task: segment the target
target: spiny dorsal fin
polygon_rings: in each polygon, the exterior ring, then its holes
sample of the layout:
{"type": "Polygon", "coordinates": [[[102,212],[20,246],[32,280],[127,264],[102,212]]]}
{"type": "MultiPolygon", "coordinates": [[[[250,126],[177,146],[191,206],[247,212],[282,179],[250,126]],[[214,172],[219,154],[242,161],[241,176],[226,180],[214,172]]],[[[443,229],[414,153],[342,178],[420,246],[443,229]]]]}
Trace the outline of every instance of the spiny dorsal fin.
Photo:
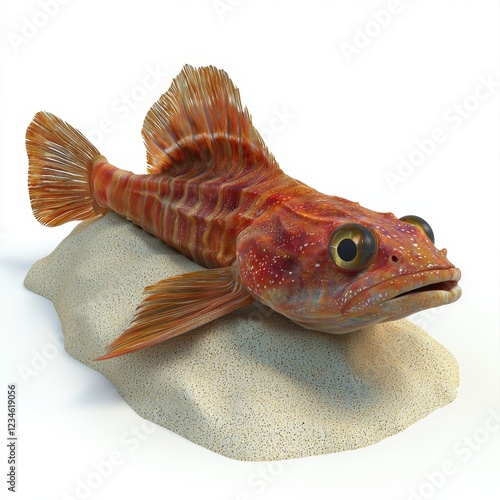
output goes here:
{"type": "Polygon", "coordinates": [[[96,360],[103,360],[129,353],[167,340],[205,324],[253,302],[251,295],[235,277],[232,266],[193,272],[166,279],[145,288],[145,297],[138,307],[131,326],[107,347],[107,353],[96,360]]]}
{"type": "Polygon", "coordinates": [[[231,177],[247,168],[267,170],[269,174],[280,170],[276,161],[265,145],[260,135],[253,126],[247,109],[242,107],[239,92],[225,72],[212,66],[199,68],[186,65],[166,93],[162,95],[149,111],[145,119],[142,134],[147,150],[148,169],[150,173],[160,173],[168,171],[169,175],[176,175],[186,172],[193,176],[205,171],[213,171],[218,175],[231,177]]]}

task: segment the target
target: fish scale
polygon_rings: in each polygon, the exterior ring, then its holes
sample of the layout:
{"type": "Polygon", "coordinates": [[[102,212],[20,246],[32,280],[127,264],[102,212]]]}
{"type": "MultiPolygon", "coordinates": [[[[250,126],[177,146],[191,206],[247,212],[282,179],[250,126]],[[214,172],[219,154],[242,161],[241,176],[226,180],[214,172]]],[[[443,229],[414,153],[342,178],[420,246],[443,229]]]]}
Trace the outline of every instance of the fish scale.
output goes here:
{"type": "Polygon", "coordinates": [[[426,221],[416,216],[397,217],[391,213],[378,213],[343,198],[325,195],[284,174],[254,127],[237,89],[224,71],[212,67],[196,68],[186,65],[167,90],[146,114],[142,134],[147,152],[148,174],[140,175],[113,167],[80,132],[50,113],[38,112],[27,130],[26,143],[29,162],[28,185],[33,212],[41,223],[51,226],[89,218],[111,211],[119,213],[207,269],[168,278],[148,286],[129,328],[109,346],[100,361],[135,351],[180,335],[252,303],[256,300],[308,329],[339,335],[379,323],[398,319],[424,309],[454,302],[460,297],[460,271],[448,260],[446,250],[435,247],[433,233],[426,221]]]}

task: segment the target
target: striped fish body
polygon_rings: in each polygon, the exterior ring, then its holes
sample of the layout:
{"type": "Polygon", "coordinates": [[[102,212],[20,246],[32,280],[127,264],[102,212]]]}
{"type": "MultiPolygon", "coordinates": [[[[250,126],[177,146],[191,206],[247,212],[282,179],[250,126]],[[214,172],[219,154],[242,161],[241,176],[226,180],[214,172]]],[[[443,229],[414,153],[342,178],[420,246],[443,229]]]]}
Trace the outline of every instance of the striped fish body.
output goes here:
{"type": "Polygon", "coordinates": [[[90,183],[95,210],[101,213],[111,210],[124,216],[170,246],[178,250],[195,262],[207,268],[229,267],[236,259],[236,242],[238,234],[260,217],[279,207],[282,202],[291,196],[300,196],[299,192],[307,188],[278,169],[260,180],[251,169],[236,179],[232,178],[223,179],[215,178],[206,171],[193,178],[187,172],[173,177],[165,173],[145,175],[139,175],[119,169],[109,164],[102,156],[93,165],[90,183]]]}
{"type": "Polygon", "coordinates": [[[147,152],[148,174],[142,176],[113,167],[80,132],[50,113],[38,112],[28,128],[26,144],[29,162],[28,185],[33,212],[40,222],[50,226],[89,218],[111,211],[119,213],[207,269],[162,280],[147,287],[129,328],[108,347],[101,360],[128,353],[175,337],[258,300],[306,328],[331,333],[345,333],[381,322],[400,318],[421,310],[456,301],[460,296],[460,271],[449,262],[446,251],[435,248],[433,232],[425,221],[413,215],[399,219],[390,213],[378,213],[342,198],[324,195],[283,173],[252,124],[249,112],[242,107],[238,91],[225,72],[212,67],[196,69],[186,65],[169,89],[147,113],[142,132],[147,152]]]}

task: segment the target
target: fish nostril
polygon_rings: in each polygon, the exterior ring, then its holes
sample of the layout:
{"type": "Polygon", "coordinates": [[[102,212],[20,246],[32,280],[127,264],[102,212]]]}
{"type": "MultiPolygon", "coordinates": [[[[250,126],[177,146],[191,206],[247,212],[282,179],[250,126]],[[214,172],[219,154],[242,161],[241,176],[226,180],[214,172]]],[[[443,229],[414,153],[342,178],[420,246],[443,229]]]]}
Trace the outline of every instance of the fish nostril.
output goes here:
{"type": "Polygon", "coordinates": [[[390,258],[391,262],[395,263],[399,263],[400,261],[400,257],[396,254],[392,254],[390,258]]]}

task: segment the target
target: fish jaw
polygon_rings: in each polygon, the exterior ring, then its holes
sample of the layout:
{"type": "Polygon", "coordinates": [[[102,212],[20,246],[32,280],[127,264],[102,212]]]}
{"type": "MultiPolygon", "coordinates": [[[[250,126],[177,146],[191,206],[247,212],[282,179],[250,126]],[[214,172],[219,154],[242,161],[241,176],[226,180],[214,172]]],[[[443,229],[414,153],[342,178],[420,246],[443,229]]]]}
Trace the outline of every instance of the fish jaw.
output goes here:
{"type": "Polygon", "coordinates": [[[461,277],[460,269],[452,267],[445,269],[434,269],[401,276],[385,281],[366,290],[354,297],[344,306],[342,313],[350,315],[362,310],[379,308],[382,313],[389,314],[396,319],[412,314],[421,310],[452,303],[459,299],[461,295],[461,289],[458,283],[461,277]]]}
{"type": "Polygon", "coordinates": [[[290,316],[290,318],[305,328],[335,334],[347,333],[374,325],[381,322],[392,321],[403,318],[425,309],[437,307],[455,302],[460,298],[462,292],[458,282],[462,275],[458,268],[451,267],[446,269],[434,269],[396,277],[385,281],[365,290],[351,298],[344,306],[340,313],[334,317],[322,315],[312,317],[305,321],[290,316]]]}

